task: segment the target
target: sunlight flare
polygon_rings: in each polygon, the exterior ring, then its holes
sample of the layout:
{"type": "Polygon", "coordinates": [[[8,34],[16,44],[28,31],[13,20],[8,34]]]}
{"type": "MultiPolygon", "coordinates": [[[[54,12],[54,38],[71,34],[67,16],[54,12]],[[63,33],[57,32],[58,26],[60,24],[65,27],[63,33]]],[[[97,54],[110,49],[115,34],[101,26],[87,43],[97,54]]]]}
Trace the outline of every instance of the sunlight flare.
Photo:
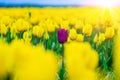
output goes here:
{"type": "Polygon", "coordinates": [[[104,8],[112,8],[116,6],[117,6],[117,1],[115,0],[103,0],[100,2],[100,6],[104,8]]]}

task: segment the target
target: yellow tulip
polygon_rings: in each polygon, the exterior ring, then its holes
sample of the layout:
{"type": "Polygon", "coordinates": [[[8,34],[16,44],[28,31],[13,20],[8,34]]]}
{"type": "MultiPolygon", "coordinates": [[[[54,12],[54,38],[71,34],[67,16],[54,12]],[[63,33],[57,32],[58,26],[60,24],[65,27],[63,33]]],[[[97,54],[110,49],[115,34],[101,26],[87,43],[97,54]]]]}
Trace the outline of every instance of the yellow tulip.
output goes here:
{"type": "Polygon", "coordinates": [[[76,39],[77,35],[77,33],[75,29],[73,28],[71,29],[70,30],[70,35],[69,36],[71,40],[72,40],[76,39]]]}
{"type": "Polygon", "coordinates": [[[30,32],[25,31],[27,32],[24,32],[23,37],[24,41],[28,43],[30,43],[30,41],[32,37],[29,33],[30,32]]]}
{"type": "Polygon", "coordinates": [[[55,53],[51,51],[44,51],[46,50],[42,47],[44,46],[39,45],[35,47],[29,46],[31,45],[26,45],[22,42],[19,42],[19,39],[17,42],[13,43],[13,47],[16,47],[14,48],[15,52],[14,50],[15,54],[15,65],[13,71],[13,78],[11,79],[16,80],[55,80],[57,79],[57,75],[56,75],[58,71],[59,67],[57,60],[58,62],[58,60],[56,56],[54,55],[55,53]],[[17,46],[18,45],[20,46],[17,46]]]}
{"type": "Polygon", "coordinates": [[[14,58],[13,54],[14,56],[13,51],[14,50],[10,45],[6,44],[3,40],[1,43],[0,41],[0,46],[1,44],[0,49],[0,80],[3,76],[4,78],[7,74],[8,73],[12,72],[13,67],[14,63],[14,58]],[[6,51],[6,49],[7,49],[7,50],[6,51]]]}
{"type": "Polygon", "coordinates": [[[104,33],[100,33],[99,36],[99,38],[98,45],[102,43],[104,40],[105,42],[105,34],[104,33]]]}
{"type": "Polygon", "coordinates": [[[65,52],[66,65],[65,63],[67,73],[68,75],[68,79],[71,80],[96,80],[96,76],[95,69],[96,68],[98,64],[98,60],[99,60],[97,52],[92,49],[90,45],[91,44],[85,43],[81,43],[74,41],[76,42],[67,43],[63,46],[65,46],[65,50],[64,54],[65,52]]]}
{"type": "Polygon", "coordinates": [[[120,68],[119,64],[120,66],[119,60],[120,62],[120,55],[119,57],[120,53],[120,28],[119,28],[117,33],[114,39],[113,53],[113,65],[114,71],[116,75],[116,80],[119,80],[120,78],[120,68]]]}
{"type": "Polygon", "coordinates": [[[15,27],[17,33],[30,29],[31,27],[28,21],[25,20],[20,18],[21,19],[18,19],[14,24],[13,22],[13,26],[15,27]]]}
{"type": "Polygon", "coordinates": [[[99,39],[98,34],[96,34],[93,41],[95,43],[97,43],[99,39]]]}
{"type": "Polygon", "coordinates": [[[38,24],[39,22],[37,15],[36,17],[31,17],[29,20],[31,24],[38,24]]]}
{"type": "Polygon", "coordinates": [[[72,40],[71,41],[70,37],[68,37],[67,41],[69,44],[72,40]]]}
{"type": "Polygon", "coordinates": [[[115,31],[113,27],[107,27],[105,33],[105,35],[106,39],[110,39],[113,38],[114,34],[115,36],[115,31]]]}
{"type": "Polygon", "coordinates": [[[63,29],[69,30],[70,26],[69,28],[69,22],[67,21],[62,21],[61,25],[60,23],[60,28],[65,28],[63,29]]]}
{"type": "Polygon", "coordinates": [[[2,16],[1,20],[0,18],[0,23],[2,23],[9,27],[13,22],[14,21],[13,18],[12,18],[9,16],[2,16]]]}
{"type": "Polygon", "coordinates": [[[8,31],[8,27],[4,24],[0,24],[0,33],[6,35],[7,31],[8,31]]]}
{"type": "Polygon", "coordinates": [[[33,28],[33,32],[32,32],[34,36],[38,36],[36,37],[41,38],[42,37],[44,33],[44,29],[42,27],[38,26],[34,26],[33,28]]]}
{"type": "Polygon", "coordinates": [[[91,36],[92,32],[92,25],[88,24],[86,24],[83,28],[83,34],[85,34],[87,36],[91,36]]]}
{"type": "Polygon", "coordinates": [[[85,41],[84,40],[84,36],[81,34],[77,34],[77,36],[76,40],[79,42],[85,41]]]}
{"type": "Polygon", "coordinates": [[[84,26],[83,22],[81,21],[77,22],[76,21],[74,28],[75,26],[75,29],[79,30],[83,30],[82,29],[84,26]]]}

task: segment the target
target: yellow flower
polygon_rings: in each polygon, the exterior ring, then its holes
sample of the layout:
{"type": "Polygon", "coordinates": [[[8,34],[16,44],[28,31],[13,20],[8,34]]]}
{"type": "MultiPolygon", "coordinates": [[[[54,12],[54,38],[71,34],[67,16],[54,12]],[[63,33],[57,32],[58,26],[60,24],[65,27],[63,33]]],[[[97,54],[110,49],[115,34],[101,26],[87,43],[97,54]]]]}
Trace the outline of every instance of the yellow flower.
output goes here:
{"type": "Polygon", "coordinates": [[[65,52],[64,50],[65,55],[66,65],[65,63],[67,73],[68,75],[68,79],[71,80],[97,80],[95,79],[96,77],[95,68],[96,68],[98,64],[98,60],[99,60],[97,52],[92,49],[89,43],[81,43],[74,41],[76,42],[67,43],[63,46],[65,46],[65,52]]]}
{"type": "Polygon", "coordinates": [[[23,37],[24,41],[28,43],[30,43],[30,41],[32,37],[32,36],[29,32],[25,31],[27,32],[24,32],[23,37]]]}
{"type": "Polygon", "coordinates": [[[2,23],[9,27],[12,23],[14,20],[9,16],[2,16],[1,21],[0,19],[0,23],[2,23]]]}
{"type": "Polygon", "coordinates": [[[86,24],[83,28],[83,34],[85,34],[87,36],[91,36],[92,32],[92,25],[88,24],[86,24]]]}
{"type": "Polygon", "coordinates": [[[30,23],[25,20],[20,18],[21,19],[19,19],[11,26],[14,26],[16,30],[17,33],[19,33],[19,32],[27,30],[31,28],[30,24],[28,24],[30,23]]]}
{"type": "Polygon", "coordinates": [[[72,40],[76,39],[77,35],[77,33],[75,29],[73,28],[71,29],[70,30],[70,35],[69,36],[71,40],[72,40]]]}
{"type": "Polygon", "coordinates": [[[72,40],[71,41],[70,37],[68,37],[67,41],[69,44],[72,40]]]}
{"type": "Polygon", "coordinates": [[[91,23],[94,29],[98,29],[99,27],[98,23],[98,19],[96,19],[97,17],[96,15],[95,17],[91,19],[90,17],[90,25],[91,23]]]}
{"type": "Polygon", "coordinates": [[[0,33],[6,35],[7,31],[8,31],[8,27],[4,24],[0,24],[0,33]]]}
{"type": "Polygon", "coordinates": [[[120,59],[120,29],[119,27],[117,34],[115,36],[114,40],[113,53],[113,65],[114,71],[116,75],[116,80],[119,80],[120,78],[120,61],[119,63],[120,59]]]}
{"type": "Polygon", "coordinates": [[[55,25],[47,23],[47,27],[46,25],[47,29],[47,31],[50,32],[54,32],[55,30],[55,25]]]}
{"type": "Polygon", "coordinates": [[[92,68],[94,70],[98,65],[99,57],[98,53],[94,50],[88,51],[90,52],[90,56],[89,59],[91,60],[88,60],[87,64],[88,63],[87,67],[88,66],[91,70],[92,68]],[[92,60],[94,61],[89,61],[92,60]]]}
{"type": "Polygon", "coordinates": [[[12,71],[14,62],[14,58],[13,54],[14,56],[13,51],[10,45],[8,45],[4,42],[0,42],[0,46],[1,44],[0,49],[0,77],[5,77],[7,74],[8,73],[12,71]],[[7,50],[6,51],[6,49],[7,49],[7,50]]]}
{"type": "Polygon", "coordinates": [[[60,23],[60,28],[65,28],[63,29],[69,30],[70,26],[69,28],[69,22],[67,21],[62,21],[62,23],[60,23]]]}
{"type": "Polygon", "coordinates": [[[99,39],[98,34],[96,34],[94,38],[94,41],[92,42],[97,43],[99,39]]]}
{"type": "Polygon", "coordinates": [[[81,34],[77,34],[77,36],[76,40],[80,42],[84,41],[84,36],[81,34]]]}
{"type": "Polygon", "coordinates": [[[107,27],[105,33],[105,35],[106,39],[110,39],[113,38],[114,34],[115,36],[115,31],[113,27],[107,27]]]}
{"type": "Polygon", "coordinates": [[[61,27],[56,23],[54,24],[56,29],[59,29],[61,27]]]}
{"type": "Polygon", "coordinates": [[[33,15],[29,20],[31,24],[38,24],[39,22],[38,17],[37,16],[33,17],[33,15]]]}
{"type": "Polygon", "coordinates": [[[99,36],[99,38],[98,45],[102,43],[104,40],[105,42],[105,34],[104,33],[100,33],[99,36]]]}
{"type": "Polygon", "coordinates": [[[55,31],[56,27],[55,23],[54,25],[52,21],[48,19],[48,20],[43,23],[45,24],[40,23],[43,25],[44,25],[45,29],[46,30],[48,30],[46,31],[51,33],[55,31]]]}
{"type": "Polygon", "coordinates": [[[21,42],[20,43],[18,42],[16,43],[14,43],[14,47],[17,46],[19,44],[21,44],[17,47],[16,47],[14,53],[15,51],[16,57],[15,55],[16,59],[15,57],[15,63],[13,75],[13,80],[57,80],[57,75],[56,75],[58,71],[59,67],[57,60],[58,62],[58,60],[56,56],[54,55],[55,53],[51,51],[44,51],[46,50],[42,47],[44,46],[39,45],[35,47],[34,47],[27,45],[26,45],[21,42]]]}
{"type": "Polygon", "coordinates": [[[74,29],[81,30],[84,26],[84,25],[82,21],[78,21],[80,22],[76,22],[74,27],[76,28],[74,29]]]}
{"type": "Polygon", "coordinates": [[[44,29],[42,27],[38,26],[34,26],[33,28],[33,32],[32,32],[34,36],[38,36],[36,37],[41,38],[42,37],[44,33],[44,29]]]}
{"type": "Polygon", "coordinates": [[[11,26],[10,29],[11,34],[11,38],[17,38],[16,33],[17,33],[16,26],[11,26]]]}
{"type": "Polygon", "coordinates": [[[117,23],[117,22],[113,24],[113,29],[114,27],[115,31],[117,31],[120,25],[120,23],[117,23]]]}

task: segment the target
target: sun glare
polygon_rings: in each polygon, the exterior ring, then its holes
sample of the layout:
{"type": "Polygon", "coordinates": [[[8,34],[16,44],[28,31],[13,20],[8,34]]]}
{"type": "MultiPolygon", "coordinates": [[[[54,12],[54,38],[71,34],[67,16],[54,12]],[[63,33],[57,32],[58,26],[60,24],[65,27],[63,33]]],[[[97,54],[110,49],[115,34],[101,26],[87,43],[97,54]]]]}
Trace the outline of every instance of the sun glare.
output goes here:
{"type": "Polygon", "coordinates": [[[117,6],[117,2],[114,0],[103,0],[100,2],[100,6],[104,8],[111,8],[117,6]]]}

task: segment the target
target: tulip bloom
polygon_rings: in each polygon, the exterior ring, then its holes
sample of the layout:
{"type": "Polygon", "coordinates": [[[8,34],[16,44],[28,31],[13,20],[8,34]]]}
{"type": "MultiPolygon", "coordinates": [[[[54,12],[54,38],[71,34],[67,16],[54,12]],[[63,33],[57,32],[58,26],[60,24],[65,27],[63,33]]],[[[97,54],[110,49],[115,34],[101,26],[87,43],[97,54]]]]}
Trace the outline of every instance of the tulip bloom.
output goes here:
{"type": "Polygon", "coordinates": [[[64,29],[59,29],[57,35],[59,43],[63,43],[67,41],[68,35],[68,31],[64,29]]]}

